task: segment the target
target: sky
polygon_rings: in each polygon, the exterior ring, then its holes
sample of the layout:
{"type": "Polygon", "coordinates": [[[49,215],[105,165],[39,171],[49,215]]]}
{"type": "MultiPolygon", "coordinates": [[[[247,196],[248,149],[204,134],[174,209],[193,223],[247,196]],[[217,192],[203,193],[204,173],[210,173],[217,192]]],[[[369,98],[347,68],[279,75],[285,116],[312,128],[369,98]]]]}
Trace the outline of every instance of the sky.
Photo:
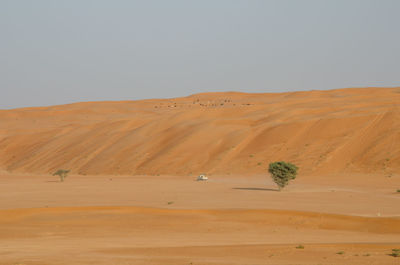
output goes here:
{"type": "Polygon", "coordinates": [[[400,86],[400,0],[261,0],[147,0],[140,1],[62,0],[0,0],[0,109],[34,106],[44,106],[86,101],[115,100],[134,100],[150,98],[168,98],[215,91],[271,92],[374,86],[400,86]]]}

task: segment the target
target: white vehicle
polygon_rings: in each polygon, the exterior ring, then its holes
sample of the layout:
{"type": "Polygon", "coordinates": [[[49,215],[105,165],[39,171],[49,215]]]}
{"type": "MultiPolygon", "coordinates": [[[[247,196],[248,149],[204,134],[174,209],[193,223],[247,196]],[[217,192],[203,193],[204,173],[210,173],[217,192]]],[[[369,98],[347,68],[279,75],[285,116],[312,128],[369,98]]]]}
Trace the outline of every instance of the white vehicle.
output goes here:
{"type": "Polygon", "coordinates": [[[202,174],[197,177],[197,181],[204,181],[208,180],[208,177],[205,176],[205,174],[202,174]]]}

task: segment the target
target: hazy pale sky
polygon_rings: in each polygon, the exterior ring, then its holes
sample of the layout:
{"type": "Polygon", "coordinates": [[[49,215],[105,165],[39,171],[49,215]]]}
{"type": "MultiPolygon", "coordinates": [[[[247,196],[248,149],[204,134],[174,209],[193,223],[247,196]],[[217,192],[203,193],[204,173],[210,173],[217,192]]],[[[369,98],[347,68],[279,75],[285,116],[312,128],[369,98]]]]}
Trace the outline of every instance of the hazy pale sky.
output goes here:
{"type": "Polygon", "coordinates": [[[0,109],[30,106],[52,105],[82,101],[109,100],[128,100],[184,96],[199,92],[218,91],[270,92],[368,86],[400,86],[400,0],[275,0],[201,0],[197,1],[181,0],[140,1],[62,0],[0,0],[0,109]]]}

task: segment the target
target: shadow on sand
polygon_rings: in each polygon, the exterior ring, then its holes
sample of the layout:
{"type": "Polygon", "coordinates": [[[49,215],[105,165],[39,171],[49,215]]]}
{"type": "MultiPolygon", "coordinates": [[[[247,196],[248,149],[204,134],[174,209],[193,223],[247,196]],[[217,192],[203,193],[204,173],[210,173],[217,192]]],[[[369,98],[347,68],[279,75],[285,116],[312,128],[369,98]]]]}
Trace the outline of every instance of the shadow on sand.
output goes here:
{"type": "Polygon", "coordinates": [[[280,190],[276,189],[262,188],[245,187],[244,187],[236,187],[231,189],[242,190],[248,190],[263,191],[274,191],[278,192],[280,190]]]}

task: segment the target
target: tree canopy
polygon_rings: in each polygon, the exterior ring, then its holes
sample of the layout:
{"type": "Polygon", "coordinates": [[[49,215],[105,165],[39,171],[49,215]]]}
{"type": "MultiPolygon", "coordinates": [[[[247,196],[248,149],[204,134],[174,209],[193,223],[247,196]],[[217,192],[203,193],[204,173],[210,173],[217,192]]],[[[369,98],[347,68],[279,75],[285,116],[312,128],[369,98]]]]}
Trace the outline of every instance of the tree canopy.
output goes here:
{"type": "Polygon", "coordinates": [[[269,164],[269,173],[271,173],[271,176],[274,181],[278,186],[279,190],[283,188],[287,185],[288,185],[289,181],[296,178],[298,167],[295,165],[291,163],[283,161],[279,161],[277,162],[273,162],[269,164]]]}

